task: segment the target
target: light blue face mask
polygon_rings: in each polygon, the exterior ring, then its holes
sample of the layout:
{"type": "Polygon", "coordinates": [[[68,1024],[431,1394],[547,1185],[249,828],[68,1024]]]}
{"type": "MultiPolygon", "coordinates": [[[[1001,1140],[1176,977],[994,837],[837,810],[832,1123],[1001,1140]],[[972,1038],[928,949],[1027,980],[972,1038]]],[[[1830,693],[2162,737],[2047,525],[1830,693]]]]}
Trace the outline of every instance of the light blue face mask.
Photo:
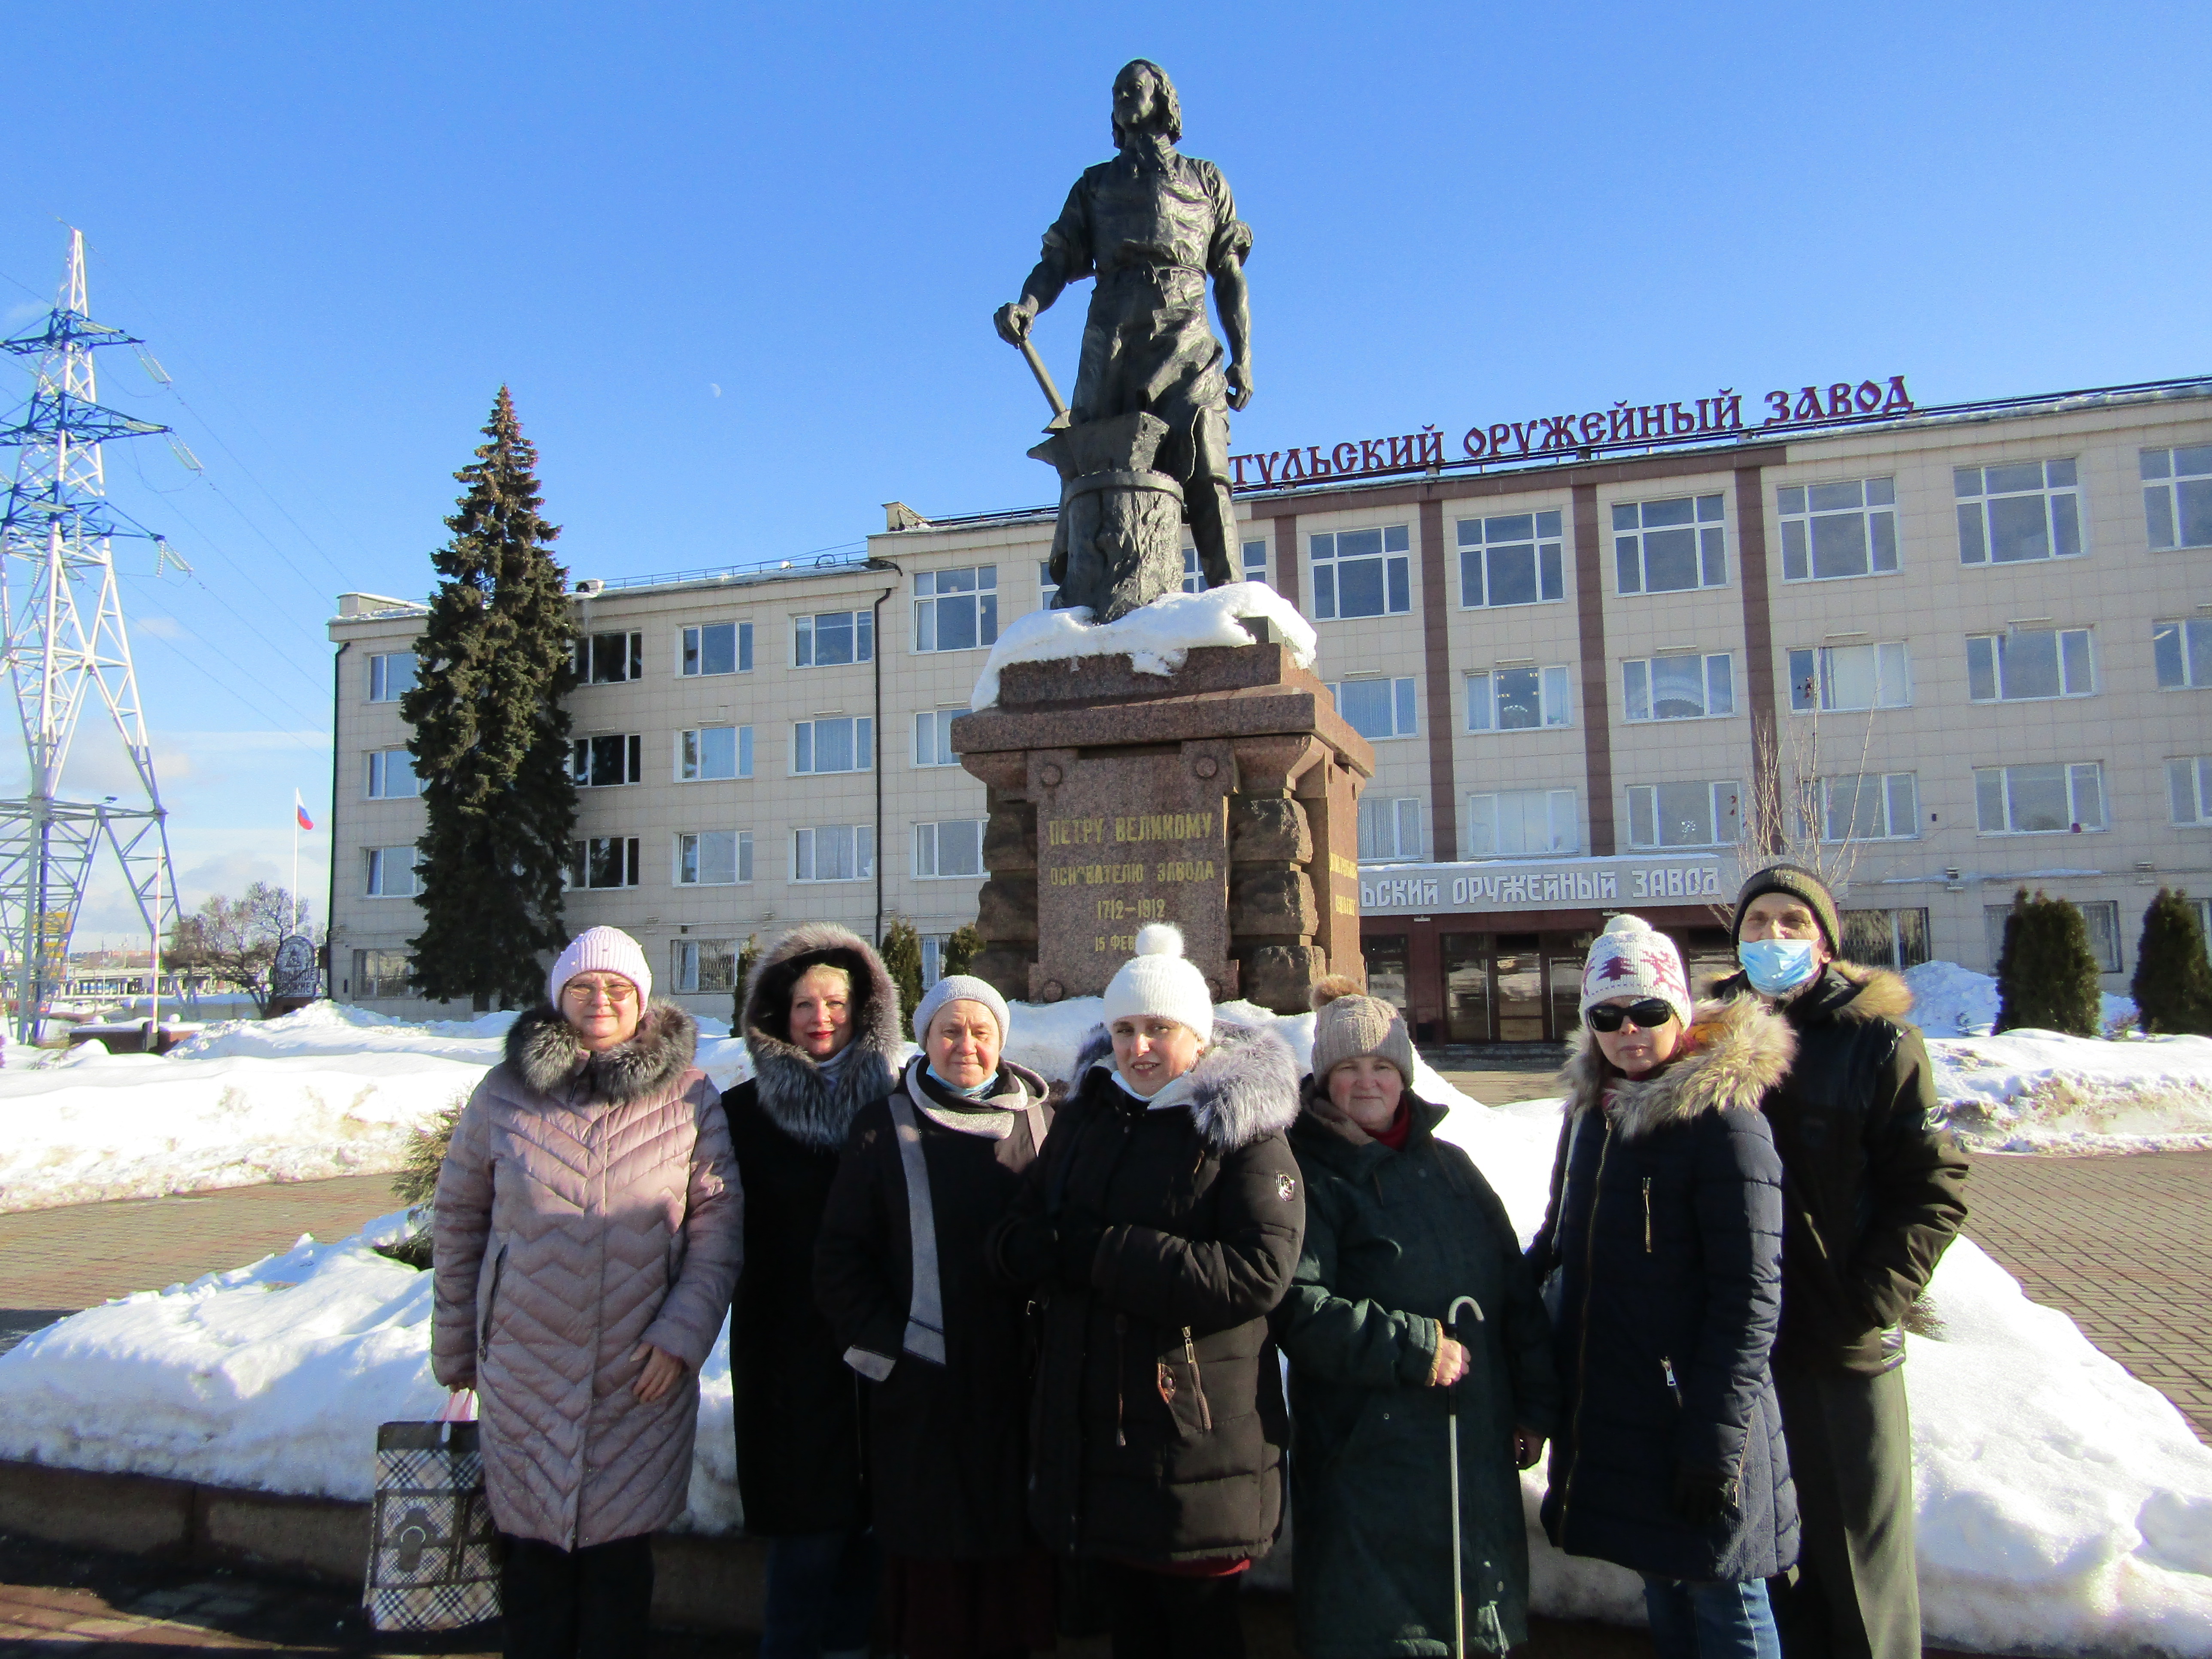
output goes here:
{"type": "Polygon", "coordinates": [[[1820,969],[1814,942],[1797,939],[1773,939],[1739,943],[1736,953],[1753,989],[1765,995],[1777,995],[1798,988],[1810,981],[1820,969]]]}

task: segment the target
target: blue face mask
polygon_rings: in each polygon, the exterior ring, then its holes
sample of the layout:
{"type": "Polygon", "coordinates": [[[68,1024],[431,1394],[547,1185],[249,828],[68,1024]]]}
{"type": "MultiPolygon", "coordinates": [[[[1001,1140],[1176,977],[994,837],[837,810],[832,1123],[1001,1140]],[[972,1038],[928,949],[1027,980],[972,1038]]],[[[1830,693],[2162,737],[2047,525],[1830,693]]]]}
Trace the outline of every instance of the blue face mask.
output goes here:
{"type": "Polygon", "coordinates": [[[1797,939],[1773,939],[1740,943],[1736,952],[1753,988],[1762,994],[1777,995],[1798,988],[1810,981],[1819,970],[1814,942],[1797,939]]]}

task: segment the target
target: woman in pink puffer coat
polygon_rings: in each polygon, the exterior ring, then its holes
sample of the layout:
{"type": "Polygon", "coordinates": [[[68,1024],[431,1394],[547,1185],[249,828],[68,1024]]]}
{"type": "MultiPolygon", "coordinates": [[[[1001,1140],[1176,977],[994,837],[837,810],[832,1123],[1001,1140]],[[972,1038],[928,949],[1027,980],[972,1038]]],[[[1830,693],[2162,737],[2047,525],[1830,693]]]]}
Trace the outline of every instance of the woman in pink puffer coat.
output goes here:
{"type": "Polygon", "coordinates": [[[742,1197],[718,1090],[693,1063],[696,1026],[681,1008],[650,1001],[651,974],[637,943],[617,929],[595,927],[573,940],[549,976],[553,1005],[525,1013],[507,1032],[505,1061],[483,1078],[460,1115],[434,1196],[434,1371],[443,1385],[479,1393],[487,1499],[507,1547],[502,1589],[509,1659],[591,1659],[643,1654],[653,1581],[650,1534],[684,1512],[698,1404],[697,1372],[714,1343],[738,1275],[742,1251],[742,1197]]]}

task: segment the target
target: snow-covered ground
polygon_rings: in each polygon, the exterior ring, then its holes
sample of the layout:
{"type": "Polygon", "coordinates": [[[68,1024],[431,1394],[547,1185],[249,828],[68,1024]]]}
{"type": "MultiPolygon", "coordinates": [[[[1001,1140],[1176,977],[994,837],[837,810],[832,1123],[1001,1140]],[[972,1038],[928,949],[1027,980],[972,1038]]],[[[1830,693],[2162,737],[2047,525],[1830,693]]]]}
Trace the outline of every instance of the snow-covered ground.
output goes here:
{"type": "Polygon", "coordinates": [[[1170,594],[1111,623],[1094,625],[1089,607],[1074,607],[1033,612],[1017,619],[1000,633],[973,690],[970,707],[980,711],[997,702],[1000,672],[1008,664],[1127,653],[1136,672],[1166,676],[1180,669],[1192,647],[1207,646],[1242,647],[1252,644],[1252,635],[1237,620],[1246,616],[1267,618],[1300,668],[1311,668],[1317,651],[1317,635],[1295,607],[1265,583],[1239,582],[1194,594],[1170,594]]]}
{"type": "MultiPolygon", "coordinates": [[[[2162,1652],[2212,1657],[2212,1457],[2168,1402],[2092,1347],[2065,1316],[2027,1303],[2015,1282],[1969,1241],[1948,1252],[1930,1290],[1939,1334],[1911,1338],[1907,1374],[1915,1418],[1921,1579],[1928,1639],[1947,1646],[2057,1653],[2162,1652]]],[[[369,1249],[406,1229],[398,1212],[335,1244],[308,1241],[251,1267],[88,1310],[0,1355],[0,1456],[356,1499],[368,1496],[377,1423],[431,1415],[443,1401],[427,1369],[430,1280],[369,1249]]],[[[210,1032],[188,1066],[309,1066],[366,1083],[398,1065],[482,1068],[495,1048],[500,1018],[436,1030],[325,1008],[262,1027],[210,1032]]],[[[1421,1092],[1455,1109],[1443,1130],[1482,1165],[1525,1237],[1540,1221],[1559,1119],[1556,1101],[1485,1109],[1421,1068],[1421,1092]]],[[[702,1377],[703,1401],[687,1525],[710,1532],[738,1525],[726,1333],[702,1377]]],[[[1640,1621],[1640,1593],[1629,1574],[1559,1554],[1533,1536],[1534,1589],[1540,1611],[1640,1621]]],[[[1018,1006],[1011,1058],[1063,1076],[1100,1006],[1089,999],[1047,1008],[1018,1006]]],[[[1306,1057],[1312,1017],[1278,1019],[1247,1005],[1229,1005],[1224,1016],[1271,1023],[1306,1057]]],[[[179,1063],[145,1059],[133,1067],[89,1060],[53,1076],[98,1079],[179,1063]]],[[[709,1066],[734,1077],[736,1043],[705,1044],[709,1066]]],[[[1993,1040],[2039,1045],[2062,1041],[2039,1036],[1993,1040]]],[[[1523,1481],[1532,1517],[1540,1486],[1523,1481]]],[[[2140,1054],[2153,1045],[2096,1045],[2140,1054]]]]}

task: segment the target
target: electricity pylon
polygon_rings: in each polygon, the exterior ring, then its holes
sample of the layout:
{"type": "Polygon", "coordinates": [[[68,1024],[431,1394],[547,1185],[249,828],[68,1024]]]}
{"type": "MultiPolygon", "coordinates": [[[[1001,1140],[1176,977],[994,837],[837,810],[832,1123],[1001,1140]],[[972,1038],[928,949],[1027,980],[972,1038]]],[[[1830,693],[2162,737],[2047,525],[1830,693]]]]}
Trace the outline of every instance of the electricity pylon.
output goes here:
{"type": "Polygon", "coordinates": [[[0,929],[9,953],[18,1034],[34,1041],[40,1017],[65,975],[70,941],[101,846],[112,848],[149,934],[157,1017],[161,933],[178,913],[161,806],[111,550],[113,536],[145,536],[155,547],[155,573],[183,561],[106,501],[100,445],[105,441],[169,432],[98,404],[93,353],[103,347],[143,343],[88,317],[82,233],[71,228],[67,274],[57,304],[39,326],[0,342],[0,349],[36,362],[30,401],[0,434],[0,447],[16,450],[15,469],[0,513],[0,656],[17,702],[24,746],[27,793],[0,801],[0,929]],[[131,765],[138,788],[129,799],[72,799],[62,793],[63,775],[81,717],[95,695],[131,765]]]}

